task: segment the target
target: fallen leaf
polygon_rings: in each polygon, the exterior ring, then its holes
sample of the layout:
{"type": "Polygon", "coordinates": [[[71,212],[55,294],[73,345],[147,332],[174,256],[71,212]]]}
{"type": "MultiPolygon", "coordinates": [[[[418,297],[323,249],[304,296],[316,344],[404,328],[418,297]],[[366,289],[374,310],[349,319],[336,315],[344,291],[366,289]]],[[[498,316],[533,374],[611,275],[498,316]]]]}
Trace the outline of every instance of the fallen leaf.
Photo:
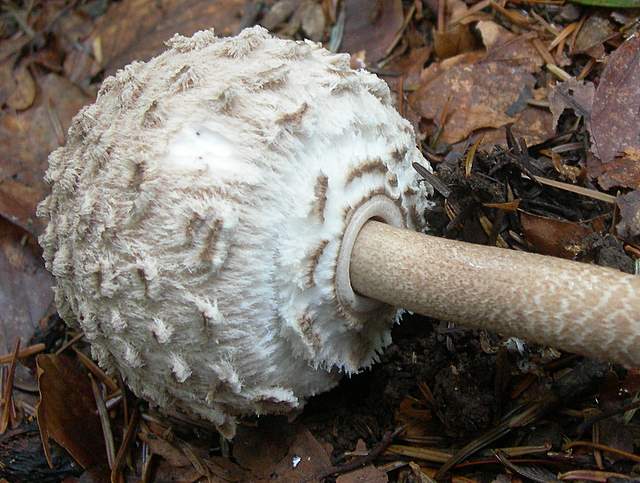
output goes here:
{"type": "Polygon", "coordinates": [[[42,179],[47,166],[47,160],[49,153],[64,141],[64,136],[74,115],[89,99],[82,91],[66,79],[55,74],[49,74],[39,79],[39,86],[42,91],[35,103],[30,109],[17,113],[5,113],[0,119],[0,179],[13,179],[39,192],[42,199],[48,188],[42,179]]]}
{"type": "Polygon", "coordinates": [[[49,454],[49,438],[53,439],[68,451],[83,468],[108,475],[106,451],[99,418],[96,412],[96,405],[88,376],[71,357],[63,355],[47,354],[38,356],[36,360],[40,395],[40,399],[37,409],[37,418],[45,454],[49,454]]]}
{"type": "MultiPolygon", "coordinates": [[[[450,144],[461,143],[474,133],[474,141],[484,135],[482,146],[505,143],[503,126],[513,124],[514,131],[530,145],[544,141],[554,134],[551,128],[551,116],[547,110],[529,106],[527,101],[534,97],[535,79],[531,74],[540,69],[544,62],[531,42],[536,37],[530,34],[515,35],[492,21],[480,21],[477,26],[487,50],[462,54],[428,66],[421,74],[421,87],[408,98],[412,118],[418,117],[442,128],[438,141],[450,144]],[[439,126],[439,117],[444,117],[444,126],[439,126]],[[447,105],[448,111],[446,116],[442,115],[447,105]]],[[[422,124],[430,130],[430,124],[422,124]]]]}
{"type": "MultiPolygon", "coordinates": [[[[630,426],[620,424],[620,422],[614,419],[605,419],[597,423],[599,432],[599,442],[613,448],[630,453],[634,453],[634,437],[630,426]]],[[[604,458],[611,464],[625,459],[612,453],[605,453],[604,458]]]]}
{"type": "Polygon", "coordinates": [[[181,450],[167,441],[147,430],[144,429],[139,432],[139,439],[148,444],[151,453],[158,455],[168,462],[171,467],[180,467],[189,466],[191,463],[181,450]]]}
{"type": "Polygon", "coordinates": [[[379,0],[374,4],[369,0],[345,0],[344,5],[346,16],[341,50],[351,53],[355,53],[363,50],[367,51],[365,60],[367,65],[373,65],[385,57],[387,51],[403,24],[404,14],[401,0],[379,0]]]}
{"type": "Polygon", "coordinates": [[[325,25],[325,18],[323,9],[321,5],[313,1],[308,1],[300,8],[302,9],[301,16],[301,25],[303,33],[310,39],[316,41],[320,41],[324,37],[325,25]]]}
{"type": "Polygon", "coordinates": [[[28,66],[23,62],[13,73],[13,88],[6,100],[6,104],[10,108],[18,111],[28,109],[34,102],[36,95],[36,84],[31,74],[28,69],[28,66]]]}
{"type": "Polygon", "coordinates": [[[199,0],[126,0],[112,3],[105,15],[99,18],[93,32],[83,44],[82,48],[71,54],[70,64],[85,66],[85,73],[76,72],[74,76],[79,80],[94,76],[103,70],[109,75],[134,60],[147,60],[163,51],[165,47],[164,42],[176,33],[188,36],[199,30],[214,28],[219,36],[228,36],[237,32],[245,0],[219,0],[211,3],[199,0]],[[81,59],[93,51],[95,39],[100,39],[102,62],[96,62],[95,58],[81,59]]]}
{"type": "Polygon", "coordinates": [[[587,18],[577,35],[574,47],[574,53],[586,53],[595,58],[601,57],[604,53],[603,43],[617,34],[606,12],[595,12],[587,18]]]}
{"type": "MultiPolygon", "coordinates": [[[[388,70],[392,72],[397,73],[404,77],[404,85],[405,89],[412,89],[418,86],[420,81],[420,75],[424,66],[431,54],[432,50],[428,45],[424,47],[410,49],[409,53],[398,58],[388,64],[388,70]]],[[[394,80],[398,78],[386,79],[386,81],[394,80]]]]}
{"type": "Polygon", "coordinates": [[[233,456],[241,466],[251,471],[255,478],[251,480],[256,482],[279,481],[285,482],[316,481],[316,476],[331,466],[330,458],[325,449],[303,425],[282,424],[282,418],[266,418],[260,420],[259,428],[241,428],[234,439],[233,456]]]}
{"type": "Polygon", "coordinates": [[[289,19],[299,6],[302,0],[277,0],[266,14],[260,23],[263,26],[269,30],[273,30],[288,19],[289,19]]]}
{"type": "Polygon", "coordinates": [[[386,483],[389,481],[386,473],[372,465],[370,465],[363,468],[341,475],[336,479],[336,483],[386,483]]]}
{"type": "Polygon", "coordinates": [[[620,211],[620,220],[616,227],[619,236],[625,240],[631,240],[640,235],[640,191],[635,190],[616,198],[616,203],[620,211]]]}
{"type": "Polygon", "coordinates": [[[41,193],[37,190],[10,179],[0,179],[0,216],[17,225],[26,231],[37,237],[42,229],[42,220],[36,217],[35,213],[37,204],[41,201],[41,193]]]}
{"type": "Polygon", "coordinates": [[[596,91],[593,106],[590,125],[594,152],[602,163],[608,163],[624,150],[630,147],[639,147],[640,141],[640,36],[635,36],[625,42],[610,55],[596,91]]]}
{"type": "Polygon", "coordinates": [[[476,29],[480,32],[483,43],[487,51],[484,61],[508,62],[519,66],[532,73],[536,72],[545,63],[532,42],[536,37],[535,35],[527,34],[516,35],[503,27],[490,20],[485,20],[477,23],[476,29]]]}
{"type": "Polygon", "coordinates": [[[640,189],[640,149],[628,147],[620,156],[616,156],[612,161],[601,165],[602,174],[598,175],[598,183],[604,190],[608,190],[614,187],[619,187],[636,189],[640,189]]]}
{"type": "MultiPolygon", "coordinates": [[[[531,106],[527,106],[524,110],[516,115],[516,121],[511,127],[513,135],[518,139],[524,139],[527,145],[531,146],[545,141],[552,137],[554,132],[552,128],[552,117],[548,110],[531,106]]],[[[507,145],[505,129],[500,128],[498,129],[485,129],[477,131],[469,138],[469,142],[474,142],[478,139],[483,138],[479,148],[488,149],[495,145],[507,145]]],[[[462,149],[466,142],[457,143],[456,147],[462,149]]]]}
{"type": "Polygon", "coordinates": [[[0,350],[4,353],[8,353],[18,337],[26,347],[40,320],[49,312],[53,299],[53,293],[51,289],[53,282],[51,275],[43,266],[40,248],[35,240],[17,226],[0,217],[0,308],[0,350]]]}
{"type": "Polygon", "coordinates": [[[258,476],[267,476],[273,467],[283,459],[288,452],[295,435],[293,426],[282,422],[282,418],[268,418],[259,420],[258,427],[254,428],[240,427],[234,440],[233,455],[236,461],[243,467],[253,472],[258,476]]]}
{"type": "Polygon", "coordinates": [[[533,214],[520,210],[520,220],[525,237],[528,243],[531,244],[535,251],[541,254],[570,259],[574,258],[586,248],[584,240],[587,236],[593,233],[592,229],[586,226],[573,222],[555,219],[541,216],[533,214]]]}
{"type": "Polygon", "coordinates": [[[552,126],[555,131],[559,119],[565,109],[572,109],[578,115],[583,117],[588,122],[590,118],[595,94],[595,88],[592,82],[586,81],[579,81],[574,78],[570,80],[556,84],[549,93],[548,98],[551,112],[553,116],[552,126]]]}
{"type": "Polygon", "coordinates": [[[171,466],[171,464],[164,460],[157,461],[154,457],[155,463],[152,461],[153,467],[150,473],[150,477],[148,481],[152,481],[154,483],[190,483],[202,480],[202,475],[197,470],[191,466],[177,467],[171,466]]]}
{"type": "MultiPolygon", "coordinates": [[[[464,140],[474,131],[487,128],[499,128],[517,121],[517,117],[506,114],[509,107],[516,102],[524,89],[534,89],[535,78],[523,68],[509,62],[491,61],[474,62],[474,57],[469,54],[463,54],[462,59],[450,68],[442,68],[443,72],[433,76],[408,98],[413,108],[419,115],[428,120],[436,120],[448,102],[450,109],[439,140],[451,144],[464,140]]],[[[431,66],[426,70],[435,70],[439,68],[431,66]]]]}
{"type": "Polygon", "coordinates": [[[445,0],[445,27],[443,31],[440,31],[436,28],[433,29],[433,38],[434,50],[437,56],[441,59],[445,59],[474,49],[476,45],[475,39],[468,25],[460,23],[450,24],[452,18],[459,18],[469,10],[466,4],[460,0],[445,0]]]}

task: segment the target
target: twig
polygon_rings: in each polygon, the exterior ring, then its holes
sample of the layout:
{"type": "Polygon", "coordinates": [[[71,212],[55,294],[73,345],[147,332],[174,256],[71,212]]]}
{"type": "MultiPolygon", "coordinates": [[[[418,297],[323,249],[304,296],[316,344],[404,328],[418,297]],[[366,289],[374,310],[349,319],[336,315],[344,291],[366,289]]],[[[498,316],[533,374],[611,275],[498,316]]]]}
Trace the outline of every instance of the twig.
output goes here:
{"type": "Polygon", "coordinates": [[[603,444],[595,443],[588,441],[573,441],[563,446],[565,450],[581,446],[599,449],[601,451],[617,455],[625,459],[639,463],[640,463],[640,455],[632,453],[608,446],[603,444]]]}
{"type": "Polygon", "coordinates": [[[410,8],[409,12],[408,12],[400,29],[389,46],[386,50],[384,56],[385,57],[389,56],[398,43],[401,39],[403,34],[414,15],[416,7],[414,2],[410,8]]]}
{"type": "Polygon", "coordinates": [[[134,410],[121,445],[115,458],[111,474],[111,482],[115,483],[120,470],[125,460],[125,456],[132,442],[137,431],[138,424],[140,417],[140,412],[138,407],[136,406],[134,410]]]}
{"type": "Polygon", "coordinates": [[[20,340],[18,337],[12,357],[11,364],[8,373],[4,388],[3,395],[4,409],[3,407],[2,417],[0,421],[0,434],[4,434],[8,428],[11,417],[13,383],[20,345],[20,340]]]}
{"type": "Polygon", "coordinates": [[[73,346],[73,349],[82,364],[96,377],[101,381],[108,387],[110,391],[115,392],[119,389],[118,385],[108,376],[87,356],[79,350],[73,346]]]}
{"type": "Polygon", "coordinates": [[[61,354],[66,350],[77,342],[84,337],[84,332],[83,334],[82,332],[77,334],[71,339],[61,346],[55,353],[56,355],[60,355],[61,354]]]}
{"type": "MultiPolygon", "coordinates": [[[[18,352],[17,357],[19,359],[23,359],[31,356],[40,352],[44,351],[46,347],[44,343],[40,343],[29,346],[18,352]]],[[[15,354],[11,353],[0,356],[0,364],[7,364],[12,363],[15,354]]]]}
{"type": "Polygon", "coordinates": [[[585,196],[605,202],[615,204],[616,200],[616,197],[611,195],[594,190],[546,178],[538,176],[529,176],[539,183],[585,196]]]}
{"type": "Polygon", "coordinates": [[[404,425],[392,431],[387,431],[384,435],[379,444],[365,456],[358,458],[351,462],[341,465],[329,468],[316,477],[316,479],[321,480],[333,475],[347,473],[365,466],[371,463],[386,450],[396,436],[398,436],[404,429],[404,425]]]}
{"type": "Polygon", "coordinates": [[[577,429],[578,437],[581,437],[587,429],[597,422],[619,414],[627,412],[627,411],[640,408],[640,400],[633,402],[619,408],[607,411],[586,420],[579,425],[577,429]]]}
{"type": "Polygon", "coordinates": [[[103,398],[100,389],[97,384],[94,377],[90,374],[89,375],[93,393],[103,432],[103,436],[105,443],[107,458],[109,466],[112,470],[114,468],[115,454],[115,448],[113,436],[110,423],[109,415],[103,398]]]}

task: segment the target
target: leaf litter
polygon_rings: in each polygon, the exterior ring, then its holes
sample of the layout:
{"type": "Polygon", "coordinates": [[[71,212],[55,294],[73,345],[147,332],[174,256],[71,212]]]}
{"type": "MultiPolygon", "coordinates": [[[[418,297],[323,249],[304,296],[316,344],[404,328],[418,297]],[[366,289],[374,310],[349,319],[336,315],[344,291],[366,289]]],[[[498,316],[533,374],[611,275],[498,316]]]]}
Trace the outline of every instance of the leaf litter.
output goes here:
{"type": "Polygon", "coordinates": [[[145,59],[163,50],[163,41],[177,31],[187,35],[210,26],[227,36],[257,22],[284,37],[317,39],[335,51],[350,52],[355,67],[365,66],[387,81],[399,111],[413,123],[422,151],[434,167],[434,174],[415,166],[438,189],[429,212],[433,234],[472,242],[548,254],[635,272],[640,254],[640,154],[637,14],[630,10],[608,10],[555,2],[431,0],[225,0],[211,3],[200,0],[43,1],[9,1],[0,13],[0,273],[3,406],[0,475],[11,481],[68,481],[136,479],[144,481],[431,481],[447,476],[453,481],[578,479],[601,482],[639,477],[636,464],[640,438],[638,370],[609,366],[501,336],[409,315],[394,331],[394,341],[376,367],[311,400],[303,413],[293,423],[278,417],[247,418],[234,442],[226,442],[209,427],[176,414],[159,414],[94,364],[82,336],[62,324],[52,305],[51,278],[43,268],[35,238],[43,228],[35,216],[35,205],[47,191],[42,179],[48,153],[62,143],[72,116],[95,96],[100,80],[133,59],[145,59]],[[36,419],[43,438],[33,437],[36,419]]]}

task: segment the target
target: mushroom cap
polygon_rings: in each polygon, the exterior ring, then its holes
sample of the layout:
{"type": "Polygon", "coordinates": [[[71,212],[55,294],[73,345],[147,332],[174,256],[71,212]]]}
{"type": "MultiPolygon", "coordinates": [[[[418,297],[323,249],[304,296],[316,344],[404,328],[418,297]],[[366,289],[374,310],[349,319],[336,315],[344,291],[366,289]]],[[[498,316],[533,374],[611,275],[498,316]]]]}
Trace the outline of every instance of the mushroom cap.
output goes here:
{"type": "Polygon", "coordinates": [[[348,265],[338,259],[356,214],[375,216],[379,203],[391,208],[394,225],[422,229],[428,189],[412,169],[413,160],[427,164],[416,147],[412,126],[393,109],[388,86],[373,74],[350,69],[348,54],[334,54],[313,43],[277,39],[258,26],[231,38],[217,38],[212,31],[201,31],[188,38],[176,35],[167,44],[169,50],[147,62],[134,62],[104,81],[94,104],[84,108],[72,121],[66,145],[51,153],[47,175],[53,191],[38,209],[50,221],[40,240],[47,266],[56,278],[55,294],[58,310],[68,324],[81,328],[91,345],[92,355],[107,371],[118,371],[136,394],[163,408],[210,420],[228,437],[234,434],[236,416],[289,411],[301,407],[307,397],[334,387],[341,372],[352,373],[369,366],[389,340],[397,309],[373,303],[365,310],[340,296],[337,279],[348,285],[348,265]]]}

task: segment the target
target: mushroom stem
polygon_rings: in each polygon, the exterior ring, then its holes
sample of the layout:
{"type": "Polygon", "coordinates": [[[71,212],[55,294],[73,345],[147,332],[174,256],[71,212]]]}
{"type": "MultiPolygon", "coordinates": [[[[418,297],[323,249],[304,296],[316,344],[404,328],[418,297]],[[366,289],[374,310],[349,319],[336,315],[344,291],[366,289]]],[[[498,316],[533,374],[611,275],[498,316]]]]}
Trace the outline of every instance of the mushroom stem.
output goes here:
{"type": "Polygon", "coordinates": [[[350,276],[353,289],[362,295],[428,316],[469,326],[487,329],[570,351],[631,366],[640,366],[640,278],[611,269],[545,256],[472,244],[435,237],[397,228],[375,221],[369,221],[360,232],[355,243],[350,264],[350,276]]]}

